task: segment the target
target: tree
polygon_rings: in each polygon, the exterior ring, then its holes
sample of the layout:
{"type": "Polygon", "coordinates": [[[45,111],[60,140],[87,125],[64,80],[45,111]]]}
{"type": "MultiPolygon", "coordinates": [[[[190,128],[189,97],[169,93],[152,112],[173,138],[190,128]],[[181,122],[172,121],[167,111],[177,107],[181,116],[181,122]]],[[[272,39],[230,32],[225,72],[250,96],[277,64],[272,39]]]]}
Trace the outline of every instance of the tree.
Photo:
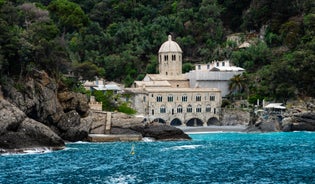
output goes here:
{"type": "Polygon", "coordinates": [[[67,32],[72,32],[83,27],[87,25],[89,21],[88,18],[79,5],[75,3],[71,2],[67,0],[54,0],[49,4],[48,9],[52,15],[53,18],[63,30],[62,32],[63,34],[63,39],[67,32]]]}
{"type": "Polygon", "coordinates": [[[230,94],[234,94],[234,95],[242,93],[246,91],[247,89],[247,78],[245,74],[236,74],[238,75],[234,75],[230,80],[229,83],[228,88],[230,92],[230,94]]]}

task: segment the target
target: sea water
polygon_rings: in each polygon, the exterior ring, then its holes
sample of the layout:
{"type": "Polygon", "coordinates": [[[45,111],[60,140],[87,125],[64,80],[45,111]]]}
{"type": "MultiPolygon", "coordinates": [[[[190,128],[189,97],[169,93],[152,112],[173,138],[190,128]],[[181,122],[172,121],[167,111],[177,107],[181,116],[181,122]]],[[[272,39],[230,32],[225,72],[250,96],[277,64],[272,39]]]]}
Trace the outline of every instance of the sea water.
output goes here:
{"type": "Polygon", "coordinates": [[[292,132],[290,133],[223,133],[191,134],[192,141],[175,141],[163,142],[159,141],[141,142],[88,143],[83,142],[68,144],[66,150],[33,154],[0,155],[0,183],[106,183],[197,183],[315,183],[315,133],[305,132],[292,132]]]}

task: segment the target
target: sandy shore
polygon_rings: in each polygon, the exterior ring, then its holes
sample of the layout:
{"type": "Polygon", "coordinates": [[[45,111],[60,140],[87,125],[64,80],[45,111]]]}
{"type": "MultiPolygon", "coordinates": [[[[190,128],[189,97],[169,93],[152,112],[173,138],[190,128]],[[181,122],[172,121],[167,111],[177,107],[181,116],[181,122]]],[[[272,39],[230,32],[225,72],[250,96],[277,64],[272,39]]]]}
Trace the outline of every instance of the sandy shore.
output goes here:
{"type": "Polygon", "coordinates": [[[236,126],[216,126],[198,127],[176,127],[181,129],[186,133],[198,133],[215,132],[242,132],[248,127],[244,125],[238,125],[236,126]]]}

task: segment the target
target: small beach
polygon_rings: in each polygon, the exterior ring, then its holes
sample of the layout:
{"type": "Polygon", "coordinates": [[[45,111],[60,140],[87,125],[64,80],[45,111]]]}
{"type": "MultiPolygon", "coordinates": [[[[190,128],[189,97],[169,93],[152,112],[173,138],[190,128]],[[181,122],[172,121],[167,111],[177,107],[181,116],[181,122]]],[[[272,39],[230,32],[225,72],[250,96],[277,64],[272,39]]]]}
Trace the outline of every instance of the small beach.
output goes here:
{"type": "Polygon", "coordinates": [[[243,125],[238,125],[236,126],[216,126],[198,127],[177,127],[184,131],[184,132],[189,134],[190,133],[200,133],[217,132],[244,132],[242,131],[246,130],[247,126],[243,125]]]}

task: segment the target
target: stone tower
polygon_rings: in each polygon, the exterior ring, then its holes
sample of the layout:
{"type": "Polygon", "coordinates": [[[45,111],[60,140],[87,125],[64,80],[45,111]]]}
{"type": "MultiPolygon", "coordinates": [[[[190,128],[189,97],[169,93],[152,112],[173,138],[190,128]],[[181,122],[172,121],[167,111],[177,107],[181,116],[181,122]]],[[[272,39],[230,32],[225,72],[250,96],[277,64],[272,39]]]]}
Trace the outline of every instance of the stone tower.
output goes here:
{"type": "Polygon", "coordinates": [[[158,53],[159,61],[159,73],[162,75],[173,76],[177,76],[182,74],[182,51],[180,47],[176,42],[172,41],[172,38],[170,34],[168,37],[168,41],[164,42],[161,46],[158,53]]]}

